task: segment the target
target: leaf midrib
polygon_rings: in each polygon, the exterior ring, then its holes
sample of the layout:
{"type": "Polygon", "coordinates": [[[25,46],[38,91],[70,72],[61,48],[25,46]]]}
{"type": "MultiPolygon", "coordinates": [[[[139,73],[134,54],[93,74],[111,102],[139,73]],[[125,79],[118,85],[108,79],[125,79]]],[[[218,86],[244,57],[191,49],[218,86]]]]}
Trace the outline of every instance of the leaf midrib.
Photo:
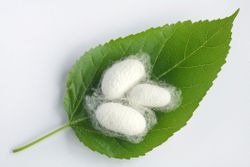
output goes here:
{"type": "MultiPolygon", "coordinates": [[[[185,55],[184,54],[186,53],[183,53],[184,57],[183,58],[182,60],[181,60],[166,71],[162,73],[158,76],[155,78],[158,80],[160,79],[167,74],[173,70],[181,64],[186,60],[193,56],[194,54],[202,48],[214,37],[226,26],[229,22],[227,22],[222,25],[221,26],[211,37],[206,39],[203,43],[202,45],[201,45],[187,56],[185,55]]],[[[71,115],[71,117],[70,121],[72,121],[74,118],[75,114],[79,107],[81,103],[81,101],[84,95],[84,92],[81,96],[78,104],[73,111],[71,115]]],[[[175,28],[174,33],[173,31],[171,35],[166,41],[165,40],[162,48],[163,48],[167,45],[166,44],[176,31],[176,29],[175,28]]],[[[155,65],[158,60],[160,54],[162,49],[161,49],[157,57],[156,58],[155,62],[153,66],[155,65]]],[[[94,73],[93,78],[95,77],[98,71],[99,71],[100,65],[99,65],[96,70],[95,75],[94,73]]],[[[102,60],[101,63],[106,58],[107,54],[102,54],[104,55],[102,60]]],[[[191,36],[192,35],[190,35],[187,41],[190,41],[191,36]]],[[[93,65],[94,65],[92,57],[90,54],[93,65]]],[[[87,90],[90,84],[87,87],[86,85],[86,90],[87,90]]],[[[189,43],[187,42],[186,46],[189,43]]],[[[186,48],[185,50],[184,52],[186,52],[186,48]]],[[[105,45],[104,43],[103,47],[105,45]]],[[[145,40],[144,43],[145,45],[145,40]]]]}

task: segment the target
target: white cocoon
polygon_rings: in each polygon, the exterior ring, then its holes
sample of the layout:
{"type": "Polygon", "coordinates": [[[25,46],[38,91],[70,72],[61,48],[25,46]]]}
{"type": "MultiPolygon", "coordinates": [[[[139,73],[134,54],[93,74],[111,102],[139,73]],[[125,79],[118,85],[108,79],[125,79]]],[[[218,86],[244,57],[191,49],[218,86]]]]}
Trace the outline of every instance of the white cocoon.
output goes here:
{"type": "Polygon", "coordinates": [[[168,105],[170,103],[171,99],[171,94],[169,90],[167,88],[158,86],[158,85],[149,84],[145,83],[146,84],[139,84],[132,88],[129,92],[127,96],[128,100],[131,104],[142,105],[142,106],[155,108],[164,107],[168,105]]]}
{"type": "Polygon", "coordinates": [[[139,60],[134,58],[129,58],[114,64],[104,73],[103,78],[101,84],[101,88],[104,95],[107,99],[112,100],[122,97],[126,91],[127,91],[135,85],[146,76],[145,68],[143,63],[139,60]]]}
{"type": "Polygon", "coordinates": [[[115,132],[125,135],[130,136],[138,135],[142,133],[146,130],[146,121],[143,115],[139,112],[132,108],[131,107],[120,104],[121,103],[107,102],[109,103],[104,103],[100,105],[97,109],[95,113],[96,118],[100,125],[109,130],[115,132]]]}

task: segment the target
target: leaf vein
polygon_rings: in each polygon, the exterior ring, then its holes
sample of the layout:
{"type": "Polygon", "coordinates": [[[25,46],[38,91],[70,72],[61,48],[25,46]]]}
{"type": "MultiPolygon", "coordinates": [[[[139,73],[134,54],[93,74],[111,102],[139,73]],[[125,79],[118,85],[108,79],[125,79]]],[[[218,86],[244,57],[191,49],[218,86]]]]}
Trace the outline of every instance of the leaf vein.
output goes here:
{"type": "MultiPolygon", "coordinates": [[[[162,77],[170,72],[186,60],[191,57],[198,51],[205,46],[208,42],[209,41],[214,37],[222,30],[223,26],[221,26],[218,31],[217,31],[209,38],[200,46],[192,52],[185,58],[181,60],[165,72],[164,72],[157,77],[157,79],[163,78],[162,77]]],[[[226,24],[227,23],[223,24],[226,25],[226,24]]]]}

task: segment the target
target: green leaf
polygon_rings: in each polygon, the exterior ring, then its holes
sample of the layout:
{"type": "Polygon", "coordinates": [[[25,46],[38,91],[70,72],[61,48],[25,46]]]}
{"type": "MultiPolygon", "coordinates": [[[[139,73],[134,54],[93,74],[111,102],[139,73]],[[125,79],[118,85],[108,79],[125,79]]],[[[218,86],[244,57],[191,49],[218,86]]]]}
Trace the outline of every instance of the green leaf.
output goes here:
{"type": "Polygon", "coordinates": [[[157,112],[158,123],[146,136],[144,140],[138,144],[134,144],[120,139],[106,136],[93,128],[90,119],[71,125],[79,140],[92,150],[111,157],[120,158],[128,158],[141,156],[161,144],[186,124],[212,84],[225,61],[226,56],[229,50],[229,45],[231,38],[231,32],[232,24],[239,11],[238,9],[232,16],[222,19],[211,21],[201,21],[193,23],[190,21],[181,22],[156,28],[152,28],[143,32],[123,38],[116,39],[88,51],[76,62],[69,73],[67,80],[67,90],[65,98],[65,109],[71,122],[88,117],[85,107],[85,96],[92,94],[92,88],[96,88],[100,80],[103,71],[115,61],[127,56],[135,54],[141,51],[149,54],[151,58],[151,64],[153,65],[152,74],[152,79],[167,82],[181,89],[183,100],[181,106],[172,112],[166,113],[161,113],[157,112]]]}

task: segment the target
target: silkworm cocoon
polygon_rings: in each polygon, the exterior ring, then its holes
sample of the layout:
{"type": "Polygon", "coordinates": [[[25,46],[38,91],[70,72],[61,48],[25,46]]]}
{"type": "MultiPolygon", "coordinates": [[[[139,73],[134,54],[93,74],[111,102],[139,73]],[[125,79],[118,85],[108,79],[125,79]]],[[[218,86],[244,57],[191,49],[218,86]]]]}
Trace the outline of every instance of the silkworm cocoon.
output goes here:
{"type": "Polygon", "coordinates": [[[171,99],[171,94],[169,90],[167,88],[158,86],[158,85],[143,83],[145,84],[139,84],[132,88],[129,92],[127,96],[129,102],[134,104],[141,105],[147,107],[158,108],[167,106],[170,103],[171,99]]]}
{"type": "Polygon", "coordinates": [[[114,64],[104,73],[103,78],[101,84],[101,89],[104,95],[107,99],[112,100],[119,98],[121,98],[124,94],[128,90],[135,85],[146,76],[145,68],[143,63],[139,60],[134,58],[129,58],[114,64]]]}
{"type": "Polygon", "coordinates": [[[104,103],[100,105],[97,109],[95,113],[96,118],[100,125],[109,130],[118,133],[128,136],[132,136],[141,134],[142,133],[146,130],[146,120],[142,114],[136,110],[128,106],[123,105],[119,103],[109,102],[108,103],[104,103]]]}

